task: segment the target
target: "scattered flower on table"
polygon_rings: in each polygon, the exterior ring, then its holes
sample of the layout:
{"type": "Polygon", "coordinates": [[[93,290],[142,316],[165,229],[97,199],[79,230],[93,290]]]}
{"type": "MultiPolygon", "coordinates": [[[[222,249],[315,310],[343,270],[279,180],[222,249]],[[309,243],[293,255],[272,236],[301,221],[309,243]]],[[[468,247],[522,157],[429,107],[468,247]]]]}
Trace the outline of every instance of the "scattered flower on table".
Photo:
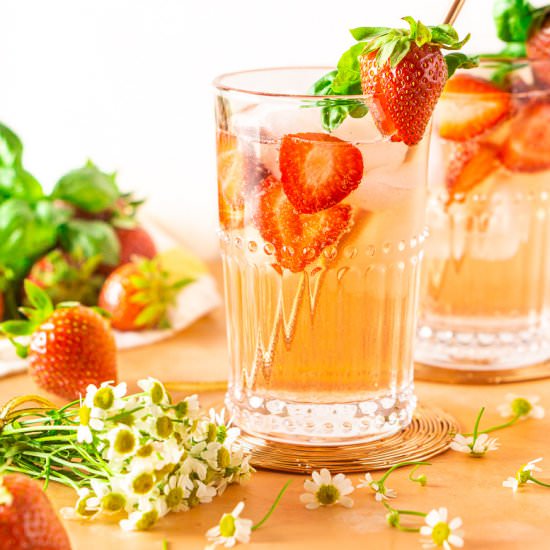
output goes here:
{"type": "Polygon", "coordinates": [[[499,405],[497,409],[503,418],[517,418],[524,419],[529,418],[542,419],[545,414],[544,408],[538,404],[541,399],[537,396],[528,396],[530,397],[520,396],[510,393],[505,396],[506,403],[499,405]]]}
{"type": "Polygon", "coordinates": [[[397,496],[396,491],[390,488],[386,487],[382,481],[382,483],[375,481],[370,473],[366,473],[363,479],[358,483],[357,488],[369,488],[373,490],[375,494],[375,498],[377,501],[381,501],[385,499],[396,498],[397,496]]]}
{"type": "Polygon", "coordinates": [[[240,515],[244,508],[244,502],[239,502],[230,514],[223,514],[218,524],[207,531],[206,536],[213,544],[206,547],[211,550],[218,545],[222,545],[229,548],[240,542],[245,544],[249,542],[253,525],[253,520],[241,518],[240,515]]]}
{"type": "Polygon", "coordinates": [[[482,433],[474,440],[474,436],[465,436],[461,434],[456,434],[450,445],[451,449],[458,452],[466,453],[474,457],[482,457],[489,451],[493,451],[498,450],[500,444],[499,443],[497,438],[491,438],[487,433],[482,433]]]}
{"type": "Polygon", "coordinates": [[[305,507],[310,510],[314,510],[322,506],[328,506],[338,504],[348,508],[352,507],[354,503],[353,499],[349,496],[354,490],[352,483],[344,474],[340,473],[332,476],[328,469],[324,468],[319,471],[312,472],[312,479],[308,479],[304,481],[304,488],[306,492],[300,495],[300,501],[305,504],[305,507]]]}
{"type": "Polygon", "coordinates": [[[533,472],[540,472],[543,470],[535,465],[544,459],[540,457],[529,462],[519,469],[514,477],[510,476],[506,480],[502,482],[503,487],[511,488],[514,493],[516,493],[519,487],[528,483],[541,485],[542,486],[549,487],[550,485],[539,481],[533,477],[533,472]]]}
{"type": "Polygon", "coordinates": [[[463,533],[460,529],[462,525],[462,519],[457,517],[448,522],[448,512],[446,508],[442,507],[440,508],[431,510],[425,517],[425,525],[420,528],[420,534],[426,538],[421,540],[423,548],[427,549],[432,548],[442,547],[446,550],[450,550],[453,547],[461,548],[464,544],[463,533]]]}

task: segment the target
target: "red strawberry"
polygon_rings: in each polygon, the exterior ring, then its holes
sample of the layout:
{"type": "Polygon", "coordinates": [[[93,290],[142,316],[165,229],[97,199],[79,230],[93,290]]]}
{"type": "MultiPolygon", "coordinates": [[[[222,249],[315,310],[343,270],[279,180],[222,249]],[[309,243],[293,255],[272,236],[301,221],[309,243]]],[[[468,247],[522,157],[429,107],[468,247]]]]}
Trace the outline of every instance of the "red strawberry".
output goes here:
{"type": "Polygon", "coordinates": [[[262,183],[257,199],[258,203],[254,216],[254,221],[265,241],[271,243],[274,247],[277,260],[281,266],[295,272],[301,271],[309,264],[317,259],[325,247],[336,244],[342,235],[350,229],[351,225],[352,208],[348,205],[337,205],[314,214],[301,214],[296,211],[284,192],[282,183],[272,176],[268,176],[262,183]]]}
{"type": "Polygon", "coordinates": [[[533,26],[526,44],[527,57],[533,61],[532,66],[534,72],[539,81],[550,86],[550,17],[546,16],[537,21],[533,26]]]}
{"type": "Polygon", "coordinates": [[[34,263],[26,278],[46,291],[52,300],[54,304],[67,301],[77,301],[85,305],[97,305],[97,300],[104,277],[96,273],[100,260],[99,256],[85,259],[78,254],[70,254],[59,249],[55,249],[34,263]]]}
{"type": "Polygon", "coordinates": [[[465,141],[481,134],[494,126],[510,114],[512,108],[511,95],[484,79],[464,74],[460,74],[450,79],[445,87],[438,109],[439,133],[442,138],[460,141],[465,141]]]}
{"type": "Polygon", "coordinates": [[[138,226],[130,228],[125,228],[115,227],[115,231],[117,235],[120,245],[120,258],[119,265],[125,264],[131,261],[133,256],[137,256],[150,259],[155,257],[157,253],[157,248],[150,234],[143,227],[138,226]]]}
{"type": "Polygon", "coordinates": [[[236,136],[220,130],[217,137],[218,194],[220,226],[224,229],[233,229],[242,228],[244,217],[245,198],[248,193],[254,190],[261,181],[267,176],[267,172],[249,149],[243,149],[236,136]]]}
{"type": "Polygon", "coordinates": [[[45,493],[37,482],[21,474],[7,474],[0,478],[0,550],[71,550],[70,542],[66,532],[45,493]]]}
{"type": "Polygon", "coordinates": [[[455,194],[465,194],[469,192],[473,189],[500,166],[498,158],[498,147],[489,143],[482,143],[474,140],[470,141],[453,144],[453,148],[447,168],[446,177],[446,183],[449,194],[449,202],[453,202],[455,194]]]}
{"type": "Polygon", "coordinates": [[[21,308],[22,312],[28,317],[27,321],[6,321],[0,325],[0,329],[9,336],[14,337],[26,335],[31,336],[28,347],[16,343],[17,352],[23,356],[28,355],[30,374],[39,386],[61,397],[72,400],[85,393],[86,387],[90,384],[97,385],[105,381],[117,381],[116,354],[116,345],[108,322],[95,310],[79,305],[54,309],[50,298],[44,291],[29,281],[25,281],[25,291],[30,302],[35,308],[21,308]]]}
{"type": "Polygon", "coordinates": [[[447,66],[438,46],[425,44],[419,48],[415,42],[411,42],[409,51],[399,63],[393,67],[388,59],[380,68],[375,50],[359,56],[362,90],[369,98],[368,105],[377,126],[384,135],[391,136],[392,141],[402,141],[408,145],[414,145],[421,141],[447,78],[447,66]]]}
{"type": "Polygon", "coordinates": [[[550,169],[550,103],[531,103],[521,110],[511,123],[509,135],[500,152],[502,162],[510,171],[527,172],[533,172],[550,169]]]}
{"type": "Polygon", "coordinates": [[[298,133],[284,136],[281,143],[279,159],[283,188],[290,202],[301,213],[314,213],[332,207],[340,202],[359,186],[363,173],[363,160],[360,150],[350,143],[329,135],[320,133],[298,133]]]}
{"type": "Polygon", "coordinates": [[[104,284],[99,299],[99,306],[108,312],[111,316],[111,325],[115,328],[122,331],[129,331],[142,330],[159,326],[168,327],[167,310],[174,301],[178,291],[193,280],[187,279],[170,283],[168,273],[162,269],[158,261],[142,259],[133,263],[128,263],[119,267],[109,275],[104,284]]]}

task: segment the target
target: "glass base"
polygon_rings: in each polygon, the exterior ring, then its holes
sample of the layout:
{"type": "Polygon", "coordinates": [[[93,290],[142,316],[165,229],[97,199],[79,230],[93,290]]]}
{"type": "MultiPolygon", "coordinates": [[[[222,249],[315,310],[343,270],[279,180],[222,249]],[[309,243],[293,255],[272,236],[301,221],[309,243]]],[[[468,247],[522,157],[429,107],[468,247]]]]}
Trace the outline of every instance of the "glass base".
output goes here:
{"type": "Polygon", "coordinates": [[[377,440],[396,433],[410,424],[416,405],[416,400],[412,385],[395,393],[385,393],[378,392],[368,399],[342,403],[308,403],[280,399],[272,394],[267,397],[250,392],[238,399],[230,389],[226,397],[226,405],[235,424],[249,434],[277,442],[305,445],[326,446],[352,444],[377,440]]]}
{"type": "Polygon", "coordinates": [[[424,364],[459,370],[475,369],[480,371],[512,369],[530,366],[550,359],[550,326],[502,326],[497,330],[483,330],[478,327],[468,330],[468,325],[464,324],[465,330],[459,330],[446,324],[426,323],[420,322],[418,330],[415,351],[415,361],[424,364]]]}

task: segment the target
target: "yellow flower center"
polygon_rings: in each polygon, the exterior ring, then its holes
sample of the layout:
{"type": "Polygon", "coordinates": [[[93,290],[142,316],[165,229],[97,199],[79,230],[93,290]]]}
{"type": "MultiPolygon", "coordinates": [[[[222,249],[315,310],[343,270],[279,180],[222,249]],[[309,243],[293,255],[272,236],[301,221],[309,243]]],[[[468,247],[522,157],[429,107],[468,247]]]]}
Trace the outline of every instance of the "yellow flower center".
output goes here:
{"type": "Polygon", "coordinates": [[[78,500],[76,507],[76,513],[83,517],[89,517],[94,516],[97,512],[97,510],[92,510],[87,508],[87,504],[90,499],[93,498],[93,495],[89,495],[85,497],[78,500]]]}
{"type": "Polygon", "coordinates": [[[103,510],[114,513],[119,511],[123,509],[125,505],[126,501],[125,497],[119,493],[111,493],[104,496],[101,501],[101,505],[103,510]]]}
{"type": "Polygon", "coordinates": [[[150,457],[154,450],[152,444],[147,444],[141,447],[140,447],[136,453],[136,457],[137,456],[141,458],[145,458],[150,457]]]}
{"type": "Polygon", "coordinates": [[[213,423],[209,423],[208,428],[207,436],[207,440],[208,442],[212,442],[216,440],[217,430],[217,426],[213,423]]]}
{"type": "Polygon", "coordinates": [[[324,505],[328,505],[333,504],[339,500],[340,494],[338,490],[334,485],[330,484],[328,485],[324,484],[319,487],[316,494],[316,497],[319,502],[324,505]]]}
{"type": "Polygon", "coordinates": [[[227,538],[232,537],[235,533],[236,529],[235,522],[235,518],[230,514],[224,514],[221,519],[219,524],[220,530],[220,536],[227,538]]]}
{"type": "Polygon", "coordinates": [[[431,536],[432,536],[432,539],[437,546],[443,546],[443,544],[448,538],[451,533],[449,526],[446,522],[438,522],[433,528],[431,536]]]}
{"type": "Polygon", "coordinates": [[[93,402],[94,406],[106,410],[111,408],[114,402],[114,394],[112,388],[108,387],[103,387],[98,390],[94,396],[93,402]]]}
{"type": "Polygon", "coordinates": [[[156,419],[156,429],[157,433],[161,438],[166,439],[171,435],[173,430],[172,421],[168,416],[162,416],[156,419]]]}
{"type": "Polygon", "coordinates": [[[532,405],[527,399],[519,397],[514,399],[511,404],[511,408],[515,416],[527,416],[532,409],[532,405]]]}
{"type": "Polygon", "coordinates": [[[155,510],[151,510],[151,511],[144,513],[140,519],[136,523],[136,528],[139,530],[145,530],[151,528],[156,522],[158,518],[158,512],[155,510]]]}
{"type": "Polygon", "coordinates": [[[180,401],[175,407],[175,413],[177,418],[182,418],[187,415],[188,411],[188,403],[185,401],[180,401]]]}
{"type": "Polygon", "coordinates": [[[155,382],[151,388],[150,393],[151,401],[155,404],[160,404],[164,397],[164,392],[163,388],[161,384],[157,382],[155,382]]]}
{"type": "Polygon", "coordinates": [[[129,430],[123,429],[118,432],[114,441],[113,447],[117,453],[122,455],[130,453],[133,451],[136,445],[136,439],[134,434],[129,430]]]}
{"type": "Polygon", "coordinates": [[[149,493],[152,489],[154,485],[154,480],[153,476],[149,473],[142,473],[135,478],[132,483],[132,488],[135,494],[145,494],[149,493]]]}
{"type": "Polygon", "coordinates": [[[171,489],[168,494],[166,498],[166,503],[169,508],[174,508],[178,506],[182,502],[184,495],[183,489],[179,487],[174,487],[176,488],[171,489]]]}
{"type": "Polygon", "coordinates": [[[230,456],[229,452],[225,447],[221,447],[218,451],[217,457],[218,465],[221,468],[225,468],[229,467],[230,463],[230,456]]]}
{"type": "Polygon", "coordinates": [[[79,416],[80,424],[83,426],[88,426],[89,424],[90,419],[91,409],[85,405],[83,405],[79,410],[79,416]]]}

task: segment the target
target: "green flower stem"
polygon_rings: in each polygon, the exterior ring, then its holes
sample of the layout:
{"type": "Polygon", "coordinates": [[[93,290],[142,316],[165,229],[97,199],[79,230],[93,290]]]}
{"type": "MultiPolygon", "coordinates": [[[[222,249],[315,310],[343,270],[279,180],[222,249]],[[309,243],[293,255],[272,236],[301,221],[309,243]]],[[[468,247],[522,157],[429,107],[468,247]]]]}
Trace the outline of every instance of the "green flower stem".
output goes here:
{"type": "Polygon", "coordinates": [[[403,532],[411,532],[418,533],[421,529],[418,527],[410,527],[401,525],[400,520],[402,515],[407,515],[421,517],[426,517],[428,514],[418,511],[408,510],[404,510],[396,509],[384,501],[383,504],[388,511],[393,514],[397,514],[397,521],[389,524],[394,527],[403,532]]]}
{"type": "Polygon", "coordinates": [[[426,465],[431,465],[431,463],[423,461],[405,461],[397,464],[388,469],[388,470],[376,483],[383,484],[392,472],[401,467],[413,465],[419,465],[417,466],[426,465]]]}
{"type": "Polygon", "coordinates": [[[105,420],[116,422],[126,417],[127,416],[144,409],[143,405],[142,407],[137,407],[133,409],[119,413],[119,414],[108,417],[105,420]]]}
{"type": "Polygon", "coordinates": [[[27,451],[25,454],[32,457],[43,458],[46,460],[50,460],[62,466],[64,466],[76,472],[80,470],[87,473],[92,474],[103,476],[104,472],[91,467],[87,465],[81,463],[68,461],[47,453],[41,452],[31,451],[27,451]]]}
{"type": "Polygon", "coordinates": [[[268,519],[274,511],[282,497],[292,482],[292,480],[288,480],[282,488],[275,499],[268,511],[262,519],[250,529],[254,531],[261,527],[268,519]]]}
{"type": "MultiPolygon", "coordinates": [[[[516,423],[521,417],[521,415],[517,415],[505,423],[488,428],[483,430],[479,430],[476,435],[486,434],[509,427],[516,423]]],[[[473,436],[473,433],[467,433],[463,436],[473,436]]]]}
{"type": "Polygon", "coordinates": [[[540,486],[550,488],[550,484],[540,481],[530,475],[529,478],[529,480],[540,486]]]}
{"type": "Polygon", "coordinates": [[[29,434],[34,432],[55,431],[67,431],[74,432],[76,427],[70,426],[63,426],[53,425],[49,426],[39,426],[24,428],[13,428],[4,431],[4,435],[12,435],[16,434],[25,433],[29,434]]]}

